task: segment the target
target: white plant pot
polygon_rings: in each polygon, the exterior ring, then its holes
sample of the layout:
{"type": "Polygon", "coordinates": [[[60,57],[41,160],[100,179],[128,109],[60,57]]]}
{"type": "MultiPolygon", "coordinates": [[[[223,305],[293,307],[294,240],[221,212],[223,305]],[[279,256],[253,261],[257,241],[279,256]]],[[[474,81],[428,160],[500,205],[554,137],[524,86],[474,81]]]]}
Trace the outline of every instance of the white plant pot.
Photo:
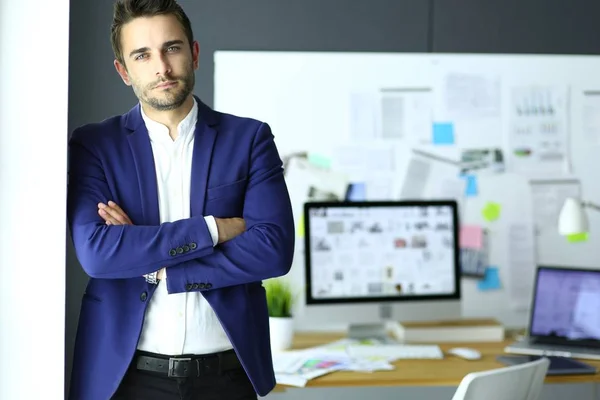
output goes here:
{"type": "Polygon", "coordinates": [[[294,322],[293,318],[275,317],[269,317],[270,337],[272,352],[280,352],[291,348],[294,334],[294,322]]]}

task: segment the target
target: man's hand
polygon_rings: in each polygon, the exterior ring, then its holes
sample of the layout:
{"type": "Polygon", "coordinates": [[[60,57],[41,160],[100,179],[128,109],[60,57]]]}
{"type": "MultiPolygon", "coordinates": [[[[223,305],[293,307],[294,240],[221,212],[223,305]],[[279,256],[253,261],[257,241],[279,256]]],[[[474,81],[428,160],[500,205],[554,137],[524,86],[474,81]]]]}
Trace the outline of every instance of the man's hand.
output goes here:
{"type": "Polygon", "coordinates": [[[218,242],[219,244],[230,240],[244,232],[246,228],[245,224],[245,220],[241,218],[214,218],[217,225],[218,235],[218,242]]]}
{"type": "Polygon", "coordinates": [[[104,219],[107,225],[134,225],[130,219],[127,215],[117,204],[110,200],[107,205],[103,203],[98,203],[98,212],[100,216],[104,219]]]}
{"type": "MultiPolygon", "coordinates": [[[[107,225],[133,225],[132,221],[128,216],[117,204],[112,201],[109,201],[108,204],[100,203],[98,205],[98,212],[100,216],[104,219],[107,225]]],[[[157,279],[162,280],[164,276],[164,268],[161,268],[157,274],[157,279]]]]}

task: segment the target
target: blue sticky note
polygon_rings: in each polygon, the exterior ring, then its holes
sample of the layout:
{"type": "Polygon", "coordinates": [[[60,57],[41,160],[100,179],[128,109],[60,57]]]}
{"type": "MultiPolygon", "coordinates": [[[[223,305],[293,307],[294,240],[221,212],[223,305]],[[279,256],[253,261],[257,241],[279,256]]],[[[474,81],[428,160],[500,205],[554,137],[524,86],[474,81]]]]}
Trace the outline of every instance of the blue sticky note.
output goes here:
{"type": "Polygon", "coordinates": [[[455,143],[454,132],[454,127],[452,123],[433,123],[433,144],[438,145],[452,145],[455,143]]]}
{"type": "Polygon", "coordinates": [[[498,268],[496,267],[490,266],[486,268],[484,278],[478,282],[478,289],[481,291],[487,291],[500,289],[501,285],[498,268]]]}
{"type": "Polygon", "coordinates": [[[347,201],[366,201],[366,187],[365,183],[353,183],[349,185],[349,187],[346,198],[347,201]]]}
{"type": "Polygon", "coordinates": [[[462,177],[466,180],[465,187],[465,196],[470,197],[474,197],[478,195],[478,191],[477,176],[475,175],[465,175],[462,177]]]}

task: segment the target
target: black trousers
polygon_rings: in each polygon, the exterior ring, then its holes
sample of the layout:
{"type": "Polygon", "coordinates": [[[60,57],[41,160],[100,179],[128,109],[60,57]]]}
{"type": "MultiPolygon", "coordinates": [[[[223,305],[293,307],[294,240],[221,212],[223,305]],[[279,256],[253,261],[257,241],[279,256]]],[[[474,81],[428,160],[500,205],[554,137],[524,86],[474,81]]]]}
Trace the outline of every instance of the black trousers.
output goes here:
{"type": "Polygon", "coordinates": [[[258,397],[252,385],[243,368],[234,369],[215,374],[186,378],[171,378],[154,373],[140,370],[132,363],[127,372],[112,400],[256,400],[258,397]]]}

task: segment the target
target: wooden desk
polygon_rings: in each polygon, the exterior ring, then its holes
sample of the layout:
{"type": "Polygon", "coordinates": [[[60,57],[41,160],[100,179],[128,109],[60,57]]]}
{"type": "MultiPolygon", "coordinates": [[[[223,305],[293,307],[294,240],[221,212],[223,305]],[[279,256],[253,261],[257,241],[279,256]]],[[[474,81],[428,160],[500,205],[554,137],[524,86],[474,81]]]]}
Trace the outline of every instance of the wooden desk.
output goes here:
{"type": "MultiPolygon", "coordinates": [[[[304,390],[308,388],[343,388],[352,389],[370,387],[387,388],[416,387],[451,387],[453,391],[468,373],[503,367],[504,365],[495,360],[497,356],[504,353],[503,349],[511,340],[503,342],[489,343],[440,343],[439,345],[444,352],[453,347],[469,347],[479,350],[483,356],[480,360],[468,361],[448,354],[444,359],[424,360],[401,360],[394,362],[395,369],[391,371],[380,371],[369,373],[338,371],[309,381],[306,388],[300,389],[291,389],[282,385],[278,385],[274,393],[296,390],[304,390]]],[[[593,397],[582,393],[575,396],[569,395],[563,398],[591,399],[600,400],[596,393],[596,387],[600,382],[600,374],[591,375],[546,377],[546,384],[551,384],[555,388],[561,385],[587,384],[593,388],[593,397]]],[[[298,349],[308,348],[331,342],[342,338],[342,334],[317,333],[313,334],[303,333],[296,336],[293,348],[298,349]]],[[[584,361],[595,366],[600,369],[600,361],[584,361]]],[[[310,396],[311,400],[318,397],[310,396]]]]}

